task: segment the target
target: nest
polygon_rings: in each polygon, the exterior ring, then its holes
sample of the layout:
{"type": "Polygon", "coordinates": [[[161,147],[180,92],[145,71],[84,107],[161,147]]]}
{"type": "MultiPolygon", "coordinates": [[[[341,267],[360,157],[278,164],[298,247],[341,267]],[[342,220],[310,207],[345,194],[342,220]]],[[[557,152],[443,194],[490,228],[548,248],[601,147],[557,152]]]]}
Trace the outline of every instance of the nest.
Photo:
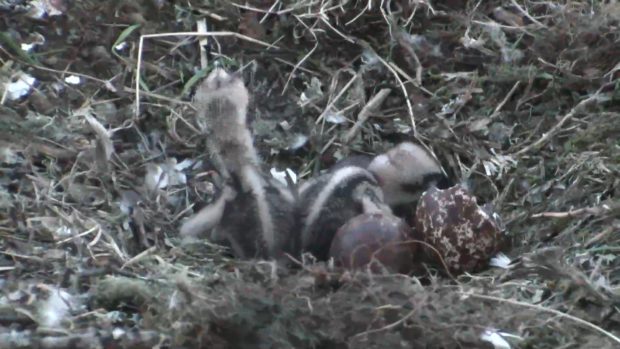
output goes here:
{"type": "Polygon", "coordinates": [[[243,4],[221,1],[175,4],[155,1],[73,2],[8,1],[1,4],[0,45],[2,99],[0,136],[0,348],[58,348],[81,347],[132,348],[291,348],[391,347],[436,348],[611,348],[620,345],[619,201],[620,143],[619,103],[620,7],[614,2],[547,2],[367,1],[254,1],[243,4]],[[229,258],[225,248],[205,241],[183,246],[177,234],[182,219],[213,200],[216,179],[191,102],[193,86],[216,64],[240,71],[252,95],[250,120],[266,170],[290,168],[303,180],[345,157],[361,153],[376,154],[405,139],[429,145],[450,175],[471,182],[477,197],[496,206],[513,241],[506,253],[512,264],[451,278],[429,267],[424,278],[396,274],[342,271],[327,264],[298,261],[299,270],[287,270],[269,261],[240,261],[229,258]],[[139,47],[140,35],[195,31],[199,22],[217,36],[151,36],[139,47]],[[135,82],[140,57],[140,104],[136,109],[135,82]]]}

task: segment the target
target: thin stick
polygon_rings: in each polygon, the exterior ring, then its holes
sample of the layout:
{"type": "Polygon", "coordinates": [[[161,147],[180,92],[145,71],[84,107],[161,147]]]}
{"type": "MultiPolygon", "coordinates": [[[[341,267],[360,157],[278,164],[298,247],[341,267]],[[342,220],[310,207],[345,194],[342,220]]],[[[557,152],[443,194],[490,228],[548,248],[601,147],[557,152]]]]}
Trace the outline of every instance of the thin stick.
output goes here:
{"type": "Polygon", "coordinates": [[[149,256],[154,252],[155,252],[157,248],[156,246],[153,246],[149,248],[139,253],[139,254],[128,260],[122,265],[120,269],[122,270],[131,265],[136,263],[141,260],[149,256]]]}
{"type": "Polygon", "coordinates": [[[547,26],[544,25],[544,24],[537,20],[532,16],[523,8],[514,0],[511,0],[511,2],[522,14],[528,18],[533,22],[542,27],[546,28],[547,26]]]}
{"type": "Polygon", "coordinates": [[[389,62],[390,66],[403,77],[414,86],[419,89],[423,92],[432,97],[436,97],[435,93],[422,86],[418,84],[417,83],[414,78],[410,76],[404,71],[402,69],[392,62],[389,62]]]}
{"type": "Polygon", "coordinates": [[[259,22],[261,24],[265,23],[264,22],[267,18],[270,13],[272,13],[273,9],[280,4],[280,0],[276,0],[278,1],[274,1],[273,5],[270,7],[268,11],[264,14],[262,18],[259,22]]]}
{"type": "Polygon", "coordinates": [[[620,208],[620,202],[609,205],[604,204],[600,206],[594,207],[588,207],[562,212],[544,212],[532,215],[531,218],[538,218],[542,217],[549,218],[557,218],[578,217],[586,215],[593,215],[597,216],[602,214],[608,212],[616,210],[620,208]]]}
{"type": "MultiPolygon", "coordinates": [[[[158,99],[172,104],[178,104],[186,106],[190,108],[194,108],[194,105],[190,102],[177,99],[170,97],[168,97],[154,93],[145,91],[141,91],[140,93],[146,96],[150,97],[154,99],[158,99]]],[[[127,87],[123,87],[123,91],[132,93],[136,94],[136,89],[131,88],[127,87]]]]}
{"type": "Polygon", "coordinates": [[[579,112],[588,104],[598,99],[599,95],[599,92],[596,93],[580,102],[555,125],[537,141],[522,149],[512,155],[522,155],[528,152],[533,149],[540,147],[556,134],[567,120],[575,116],[579,112]]]}
{"type": "Polygon", "coordinates": [[[239,4],[232,2],[231,5],[238,8],[251,11],[267,14],[273,14],[277,16],[291,12],[295,11],[299,7],[296,5],[293,6],[282,10],[277,11],[273,11],[273,6],[269,10],[265,10],[253,7],[246,5],[239,4]]]}
{"type": "Polygon", "coordinates": [[[358,44],[364,48],[365,48],[372,52],[379,61],[392,73],[399,84],[403,93],[404,98],[406,103],[414,135],[417,135],[416,127],[413,109],[412,105],[407,92],[406,88],[403,83],[398,74],[392,66],[380,56],[376,52],[371,46],[370,44],[362,40],[358,40],[358,44]]]}
{"type": "Polygon", "coordinates": [[[357,120],[353,126],[349,129],[347,133],[344,137],[343,143],[346,144],[350,143],[352,139],[356,136],[359,130],[369,117],[383,102],[387,97],[391,91],[389,88],[384,88],[374,95],[371,99],[363,108],[358,115],[357,120]]]}
{"type": "Polygon", "coordinates": [[[283,88],[281,95],[285,95],[284,94],[293,76],[297,69],[299,69],[304,62],[311,56],[318,47],[318,40],[314,32],[315,31],[310,30],[311,35],[313,36],[315,40],[315,44],[313,48],[296,64],[294,66],[293,70],[290,72],[286,82],[283,88]]]}
{"type": "MultiPolygon", "coordinates": [[[[344,39],[350,43],[355,43],[355,41],[349,37],[339,31],[334,27],[332,25],[329,21],[325,19],[326,16],[321,15],[320,18],[320,20],[336,33],[344,39]]],[[[323,11],[321,11],[321,14],[323,14],[323,11]]]]}
{"type": "Polygon", "coordinates": [[[459,292],[459,293],[466,296],[470,296],[475,298],[489,300],[502,303],[506,303],[510,304],[538,310],[544,312],[551,313],[560,317],[568,319],[590,328],[605,335],[614,341],[620,344],[620,338],[598,326],[592,323],[582,319],[569,314],[564,313],[554,309],[542,307],[537,305],[522,302],[514,300],[500,298],[498,297],[483,295],[465,292],[459,292]]]}
{"type": "Polygon", "coordinates": [[[394,23],[393,21],[389,21],[390,28],[395,32],[396,39],[399,44],[414,60],[416,64],[416,77],[415,82],[420,86],[422,85],[422,81],[423,69],[421,62],[414,49],[412,45],[407,42],[404,35],[394,23]]]}
{"type": "Polygon", "coordinates": [[[416,308],[410,311],[410,312],[400,319],[394,322],[377,329],[373,329],[362,332],[354,335],[353,338],[359,337],[370,334],[390,330],[405,322],[406,320],[410,318],[420,309],[416,308]]]}
{"type": "Polygon", "coordinates": [[[322,121],[325,116],[331,109],[334,105],[350,87],[353,83],[359,76],[359,73],[356,73],[347,83],[338,94],[332,100],[326,107],[322,113],[320,115],[315,122],[315,124],[317,124],[322,121]]]}
{"type": "Polygon", "coordinates": [[[494,111],[489,118],[493,119],[499,115],[499,112],[507,102],[514,94],[517,88],[520,84],[520,81],[517,81],[505,97],[497,106],[494,111]]]}
{"type": "MultiPolygon", "coordinates": [[[[204,37],[204,38],[199,39],[199,46],[200,58],[201,68],[204,69],[206,68],[208,63],[207,58],[206,48],[205,48],[208,44],[208,37],[204,37]]],[[[203,18],[196,22],[197,27],[197,31],[201,33],[206,33],[207,31],[207,25],[206,20],[207,19],[203,18]]]]}

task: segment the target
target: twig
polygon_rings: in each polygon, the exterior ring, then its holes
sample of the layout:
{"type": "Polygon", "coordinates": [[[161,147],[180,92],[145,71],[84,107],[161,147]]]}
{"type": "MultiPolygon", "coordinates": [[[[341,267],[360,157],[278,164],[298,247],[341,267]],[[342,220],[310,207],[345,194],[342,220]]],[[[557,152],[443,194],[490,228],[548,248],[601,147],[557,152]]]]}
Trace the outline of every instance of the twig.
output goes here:
{"type": "MultiPolygon", "coordinates": [[[[194,109],[193,103],[186,101],[174,98],[146,91],[141,91],[140,94],[142,94],[148,97],[149,97],[167,102],[173,104],[178,104],[186,106],[190,108],[194,109]]],[[[136,89],[124,86],[123,89],[124,92],[135,93],[136,89]]]]}
{"type": "Polygon", "coordinates": [[[500,28],[502,29],[511,31],[522,32],[532,37],[534,37],[534,35],[522,27],[515,26],[511,26],[498,23],[494,21],[486,22],[481,21],[477,20],[472,20],[471,23],[479,24],[480,25],[495,28],[500,28]]]}
{"type": "Polygon", "coordinates": [[[267,18],[270,13],[272,13],[273,9],[280,4],[280,0],[275,0],[277,1],[274,1],[272,6],[269,9],[263,16],[259,22],[261,24],[263,24],[267,18]]]}
{"type": "MultiPolygon", "coordinates": [[[[206,47],[208,44],[208,37],[204,37],[199,39],[200,65],[201,68],[204,69],[206,68],[208,63],[207,56],[206,47]]],[[[196,22],[197,31],[201,33],[207,33],[207,26],[206,19],[202,18],[196,22]]]]}
{"type": "Polygon", "coordinates": [[[514,0],[511,0],[511,2],[522,14],[528,18],[533,22],[542,27],[546,28],[546,26],[542,23],[537,20],[533,17],[523,8],[514,0]]]}
{"type": "MultiPolygon", "coordinates": [[[[320,76],[321,74],[319,72],[302,67],[297,67],[297,69],[316,76],[320,76]]],[[[279,57],[274,57],[275,60],[281,63],[294,67],[296,67],[296,64],[290,62],[283,59],[279,57]]]]}
{"type": "Polygon", "coordinates": [[[419,309],[415,308],[412,310],[403,317],[400,319],[394,322],[377,329],[368,330],[354,335],[353,338],[359,337],[370,334],[384,331],[392,329],[406,321],[408,319],[412,317],[418,310],[419,309]]]}
{"type": "MultiPolygon", "coordinates": [[[[278,16],[291,12],[295,11],[298,7],[297,5],[277,11],[273,11],[273,5],[269,10],[265,10],[253,7],[246,5],[238,4],[234,2],[231,2],[230,5],[231,5],[238,8],[250,11],[267,14],[272,14],[278,16]]],[[[276,3],[278,3],[277,0],[276,3]]]]}
{"type": "Polygon", "coordinates": [[[93,227],[84,232],[56,242],[57,245],[63,244],[67,242],[71,241],[75,239],[83,237],[90,234],[95,231],[98,227],[99,226],[93,226],[93,227]]]}
{"type": "Polygon", "coordinates": [[[157,250],[157,246],[153,246],[141,252],[137,255],[127,261],[122,265],[120,269],[124,269],[129,266],[136,263],[141,260],[150,255],[157,250]]]}
{"type": "MultiPolygon", "coordinates": [[[[309,33],[314,37],[315,43],[314,47],[296,64],[294,66],[293,70],[290,72],[282,91],[283,96],[293,76],[297,69],[299,69],[304,62],[311,56],[318,47],[318,39],[315,34],[313,30],[309,30],[309,33]]],[[[297,19],[301,22],[301,21],[298,17],[297,19]]]]}
{"type": "Polygon", "coordinates": [[[364,124],[369,117],[383,102],[387,97],[391,91],[390,89],[384,88],[374,95],[371,99],[363,108],[358,115],[357,120],[353,126],[349,130],[345,135],[343,143],[346,144],[350,143],[352,139],[356,136],[359,131],[360,127],[364,124]]]}
{"type": "MultiPolygon", "coordinates": [[[[585,242],[584,246],[588,248],[592,247],[593,245],[603,241],[605,239],[611,235],[615,233],[617,233],[618,227],[613,225],[611,226],[606,228],[601,232],[597,234],[585,242]]],[[[608,248],[606,247],[602,247],[606,249],[608,248]]]]}
{"type": "Polygon", "coordinates": [[[593,215],[597,216],[602,214],[620,209],[620,202],[617,202],[610,205],[605,204],[600,206],[592,207],[587,207],[568,211],[560,212],[544,212],[535,214],[530,217],[534,218],[538,218],[542,217],[549,218],[557,218],[578,217],[586,215],[593,215]]]}
{"type": "Polygon", "coordinates": [[[459,291],[460,294],[476,298],[481,299],[489,300],[502,303],[506,303],[523,307],[535,309],[544,312],[551,313],[558,316],[562,318],[566,318],[573,321],[590,328],[605,335],[614,341],[620,344],[620,338],[598,326],[592,323],[582,319],[569,314],[564,313],[554,309],[548,308],[543,307],[538,305],[526,303],[514,300],[507,299],[491,296],[477,294],[459,291]]]}
{"type": "Polygon", "coordinates": [[[416,72],[416,77],[415,81],[416,81],[418,85],[422,86],[422,80],[423,68],[421,62],[412,45],[408,43],[404,35],[394,23],[390,21],[389,25],[395,33],[396,39],[399,44],[414,60],[416,64],[415,70],[416,72]]]}
{"type": "Polygon", "coordinates": [[[522,149],[512,155],[522,155],[529,152],[533,149],[541,147],[545,143],[557,133],[566,121],[575,116],[577,113],[582,111],[585,107],[585,106],[598,99],[599,95],[599,90],[591,96],[581,101],[555,125],[537,141],[522,149]]]}
{"type": "Polygon", "coordinates": [[[355,43],[355,40],[346,35],[335,28],[326,18],[328,18],[328,17],[325,13],[325,6],[321,6],[320,12],[319,12],[318,16],[321,21],[337,34],[350,43],[355,43]]]}
{"type": "Polygon", "coordinates": [[[516,90],[520,84],[520,81],[517,81],[505,97],[497,106],[494,111],[489,118],[493,119],[499,115],[499,112],[507,102],[514,94],[516,90]]]}
{"type": "Polygon", "coordinates": [[[436,97],[436,94],[423,86],[417,84],[416,80],[404,71],[397,65],[392,62],[387,63],[397,72],[402,76],[409,82],[414,86],[419,89],[423,92],[432,97],[436,97]]]}
{"type": "Polygon", "coordinates": [[[407,107],[414,135],[417,134],[414,114],[413,112],[413,108],[410,101],[407,90],[404,85],[398,74],[392,66],[380,56],[377,53],[371,46],[371,45],[366,42],[362,40],[358,40],[358,44],[364,48],[372,52],[379,61],[392,73],[399,84],[403,93],[403,96],[405,100],[407,107]]]}
{"type": "Polygon", "coordinates": [[[371,0],[369,0],[367,6],[364,6],[363,10],[358,14],[355,16],[350,20],[344,24],[345,27],[348,26],[353,23],[363,15],[370,9],[371,5],[371,0]]]}
{"type": "Polygon", "coordinates": [[[204,9],[198,8],[193,8],[193,11],[197,11],[199,13],[207,16],[211,18],[220,22],[225,21],[229,18],[224,17],[220,15],[204,9]]]}
{"type": "MultiPolygon", "coordinates": [[[[80,73],[74,71],[64,70],[60,70],[46,67],[19,60],[20,63],[27,65],[38,70],[56,73],[60,74],[62,78],[66,75],[73,75],[89,80],[103,84],[107,88],[111,91],[115,92],[116,90],[114,86],[112,85],[111,81],[120,76],[120,75],[115,76],[107,80],[100,79],[86,74],[80,73]]],[[[11,58],[18,59],[13,57],[11,58]]]]}
{"type": "Polygon", "coordinates": [[[315,122],[315,124],[317,124],[323,120],[325,116],[331,109],[334,105],[350,87],[353,83],[359,76],[361,74],[357,73],[356,73],[347,83],[338,94],[332,100],[325,108],[324,110],[319,116],[315,122]]]}

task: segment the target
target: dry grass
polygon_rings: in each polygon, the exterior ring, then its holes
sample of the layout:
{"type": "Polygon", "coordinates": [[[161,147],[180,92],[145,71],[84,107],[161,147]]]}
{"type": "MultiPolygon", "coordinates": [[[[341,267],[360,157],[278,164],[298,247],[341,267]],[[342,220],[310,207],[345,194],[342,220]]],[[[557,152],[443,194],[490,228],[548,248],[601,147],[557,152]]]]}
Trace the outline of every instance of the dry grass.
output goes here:
{"type": "Polygon", "coordinates": [[[75,2],[62,16],[34,22],[18,7],[1,7],[0,83],[23,70],[39,80],[28,96],[18,100],[1,99],[0,112],[0,339],[0,348],[141,347],[278,348],[402,347],[415,348],[493,348],[485,334],[498,333],[514,348],[615,348],[620,346],[620,215],[618,193],[620,165],[620,6],[616,2],[448,1],[252,1],[243,4],[217,0],[202,5],[119,2],[113,6],[94,1],[75,2]],[[494,202],[512,236],[511,267],[450,279],[431,269],[425,277],[342,272],[325,265],[306,262],[297,270],[283,270],[268,261],[243,262],[230,259],[220,247],[204,242],[183,246],[177,235],[180,220],[213,198],[212,172],[190,102],[192,87],[215,63],[241,70],[253,96],[253,127],[260,152],[268,166],[289,167],[304,179],[349,153],[378,153],[400,140],[413,139],[430,147],[453,177],[471,182],[481,202],[494,202]],[[47,40],[31,55],[17,49],[37,32],[47,40]],[[194,32],[203,19],[214,36],[160,35],[175,32],[194,32]],[[64,81],[71,74],[83,78],[78,86],[64,81]],[[136,81],[140,81],[140,109],[136,109],[136,81]],[[141,36],[149,36],[138,49],[141,36]]]}

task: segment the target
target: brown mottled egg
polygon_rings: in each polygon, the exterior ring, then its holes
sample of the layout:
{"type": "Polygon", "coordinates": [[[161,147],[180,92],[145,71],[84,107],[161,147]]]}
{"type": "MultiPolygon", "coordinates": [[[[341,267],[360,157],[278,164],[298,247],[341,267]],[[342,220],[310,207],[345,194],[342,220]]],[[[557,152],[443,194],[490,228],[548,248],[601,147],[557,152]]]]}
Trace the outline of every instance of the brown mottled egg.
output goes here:
{"type": "Polygon", "coordinates": [[[421,239],[435,248],[437,252],[427,247],[423,248],[425,254],[433,261],[440,263],[438,252],[451,273],[469,272],[478,270],[486,266],[490,258],[498,253],[503,243],[502,229],[498,214],[492,213],[486,206],[484,209],[477,204],[476,199],[464,186],[459,184],[444,190],[432,188],[423,193],[416,210],[415,219],[416,234],[421,239]]]}
{"type": "Polygon", "coordinates": [[[361,214],[352,218],[337,231],[330,248],[329,256],[334,258],[336,265],[351,269],[358,269],[363,268],[370,264],[370,270],[378,273],[381,269],[377,261],[390,272],[409,273],[413,268],[413,255],[417,245],[410,240],[414,239],[411,229],[402,219],[390,214],[377,212],[361,214]]]}

